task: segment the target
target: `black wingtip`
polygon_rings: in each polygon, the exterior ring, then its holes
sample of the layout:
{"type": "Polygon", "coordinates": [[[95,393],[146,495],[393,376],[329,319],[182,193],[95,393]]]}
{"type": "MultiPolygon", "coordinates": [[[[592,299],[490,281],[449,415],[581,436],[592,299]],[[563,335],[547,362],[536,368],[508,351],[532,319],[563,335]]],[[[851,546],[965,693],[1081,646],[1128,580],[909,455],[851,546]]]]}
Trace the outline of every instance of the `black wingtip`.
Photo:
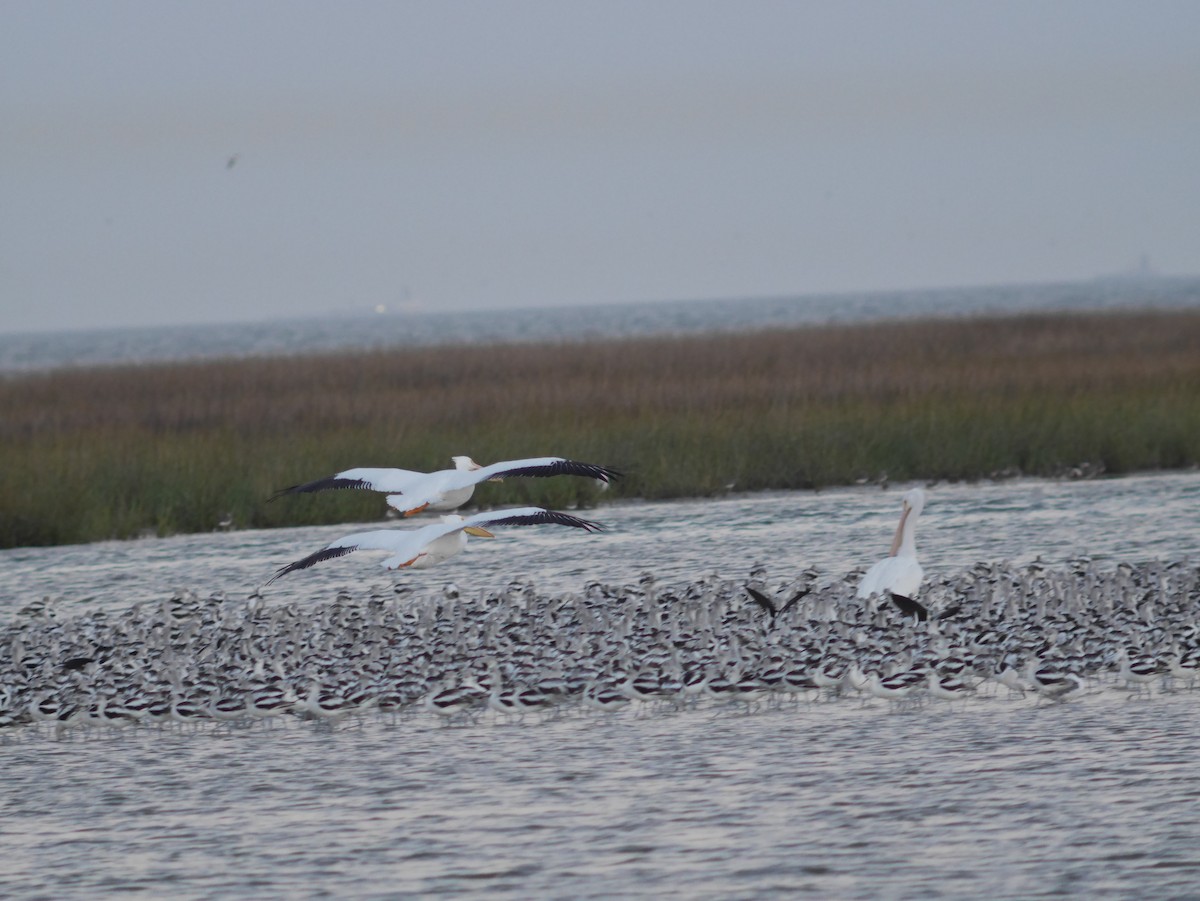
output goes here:
{"type": "Polygon", "coordinates": [[[311,493],[329,490],[375,490],[367,480],[342,478],[335,475],[325,478],[294,485],[278,490],[268,498],[268,502],[290,494],[311,493]]]}
{"type": "Polygon", "coordinates": [[[264,583],[264,587],[270,585],[283,576],[284,576],[299,569],[306,568],[293,563],[280,568],[264,583]]]}
{"type": "MultiPolygon", "coordinates": [[[[510,515],[502,515],[478,523],[483,526],[526,526],[550,524],[580,528],[588,532],[602,532],[608,529],[603,524],[583,519],[563,512],[533,507],[530,512],[514,512],[510,515]]],[[[497,511],[502,514],[506,511],[497,511]]],[[[472,524],[468,521],[465,525],[472,524]]]]}
{"type": "Polygon", "coordinates": [[[590,478],[609,483],[614,479],[620,477],[624,474],[610,467],[562,458],[553,458],[552,462],[533,465],[513,467],[500,473],[499,478],[514,477],[536,477],[541,478],[567,475],[590,478]]]}
{"type": "Polygon", "coordinates": [[[547,511],[547,515],[546,521],[561,525],[569,526],[583,529],[590,533],[603,532],[607,531],[607,527],[600,523],[556,511],[547,511]]]}
{"type": "Polygon", "coordinates": [[[594,478],[609,484],[614,479],[623,477],[623,472],[607,466],[571,460],[566,460],[561,466],[564,471],[570,474],[594,478]]]}
{"type": "Polygon", "coordinates": [[[356,550],[356,546],[336,546],[324,548],[279,569],[264,585],[269,585],[283,576],[302,569],[306,569],[320,562],[344,556],[356,550]]]}

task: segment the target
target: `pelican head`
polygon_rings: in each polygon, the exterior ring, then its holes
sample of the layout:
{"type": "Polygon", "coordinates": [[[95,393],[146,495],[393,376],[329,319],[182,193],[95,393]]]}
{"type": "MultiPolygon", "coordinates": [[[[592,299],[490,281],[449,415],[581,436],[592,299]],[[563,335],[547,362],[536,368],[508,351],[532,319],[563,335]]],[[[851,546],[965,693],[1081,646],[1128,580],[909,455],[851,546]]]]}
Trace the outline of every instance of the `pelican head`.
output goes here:
{"type": "MultiPolygon", "coordinates": [[[[478,537],[491,538],[495,537],[494,533],[482,527],[473,525],[464,527],[462,531],[467,534],[478,537]]],[[[442,522],[448,524],[456,524],[464,521],[464,517],[457,514],[446,514],[441,517],[442,522]]]]}
{"type": "Polygon", "coordinates": [[[473,471],[482,468],[479,463],[478,465],[470,456],[453,456],[451,459],[454,464],[456,469],[460,471],[473,471]]]}
{"type": "Polygon", "coordinates": [[[923,509],[926,497],[923,489],[919,487],[911,489],[904,494],[902,499],[904,512],[914,517],[919,516],[923,509]]]}

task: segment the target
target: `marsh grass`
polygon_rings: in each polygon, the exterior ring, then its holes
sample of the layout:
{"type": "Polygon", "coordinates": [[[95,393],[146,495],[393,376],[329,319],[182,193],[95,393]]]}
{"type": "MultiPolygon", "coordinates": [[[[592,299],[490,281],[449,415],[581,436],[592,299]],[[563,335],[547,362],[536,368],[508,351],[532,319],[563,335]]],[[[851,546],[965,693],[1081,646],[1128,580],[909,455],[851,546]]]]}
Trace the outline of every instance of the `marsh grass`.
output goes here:
{"type": "MultiPolygon", "coordinates": [[[[452,454],[467,453],[484,462],[552,454],[614,466],[628,474],[606,496],[664,498],[775,488],[814,488],[871,479],[971,479],[1007,474],[1056,475],[1083,463],[1110,473],[1194,466],[1200,459],[1200,313],[1149,312],[925,321],[781,330],[762,333],[527,346],[461,347],[48,372],[0,380],[0,546],[20,546],[211,529],[228,516],[239,527],[376,519],[384,509],[379,497],[354,491],[265,501],[275,489],[354,466],[446,467],[452,454]]],[[[482,485],[475,495],[479,503],[589,507],[603,497],[591,480],[561,478],[482,485]]]]}

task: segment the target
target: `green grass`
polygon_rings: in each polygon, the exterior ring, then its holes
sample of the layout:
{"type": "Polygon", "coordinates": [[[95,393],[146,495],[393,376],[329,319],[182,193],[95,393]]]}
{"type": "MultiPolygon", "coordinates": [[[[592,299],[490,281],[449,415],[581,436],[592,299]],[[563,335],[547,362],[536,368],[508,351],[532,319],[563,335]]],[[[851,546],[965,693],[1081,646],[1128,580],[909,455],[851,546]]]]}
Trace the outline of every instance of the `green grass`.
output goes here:
{"type": "Polygon", "coordinates": [[[482,503],[588,507],[607,497],[663,498],[712,495],[733,489],[813,488],[870,479],[975,479],[1001,474],[1057,475],[1085,461],[1110,473],[1195,466],[1200,459],[1200,312],[1032,316],[824,327],[749,334],[550,345],[446,348],[80,370],[8,377],[0,386],[0,546],[56,544],[135,535],[209,530],[229,514],[240,528],[375,519],[385,509],[379,497],[357,491],[265,501],[275,489],[358,465],[445,469],[452,454],[468,453],[482,462],[554,454],[613,466],[628,473],[607,495],[582,479],[516,480],[481,486],[475,497],[482,503]]]}

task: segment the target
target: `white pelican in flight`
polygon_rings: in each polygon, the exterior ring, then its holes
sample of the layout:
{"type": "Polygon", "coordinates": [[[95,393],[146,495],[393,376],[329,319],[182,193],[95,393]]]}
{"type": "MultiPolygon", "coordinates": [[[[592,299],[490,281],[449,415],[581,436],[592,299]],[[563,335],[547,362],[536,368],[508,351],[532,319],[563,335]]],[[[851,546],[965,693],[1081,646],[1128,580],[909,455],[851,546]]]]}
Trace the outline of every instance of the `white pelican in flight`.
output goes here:
{"type": "Polygon", "coordinates": [[[410,530],[391,529],[375,530],[347,535],[311,554],[278,570],[266,584],[294,571],[308,568],[319,562],[347,555],[357,550],[386,551],[388,555],[381,565],[389,569],[432,567],[458,554],[466,547],[468,536],[494,537],[489,526],[553,524],[581,528],[591,532],[603,531],[603,526],[571,515],[536,507],[525,507],[482,513],[466,518],[454,514],[441,516],[441,522],[410,530]]]}
{"type": "Polygon", "coordinates": [[[467,456],[454,456],[455,468],[428,473],[388,468],[356,468],[337,473],[329,477],[278,490],[269,500],[288,494],[313,492],[331,489],[363,489],[385,493],[388,505],[409,516],[427,509],[436,511],[456,509],[470,499],[477,484],[489,480],[498,481],[510,476],[545,477],[560,475],[576,475],[597,479],[607,484],[621,473],[608,467],[568,460],[560,457],[544,457],[500,462],[482,466],[467,456]]]}
{"type": "Polygon", "coordinates": [[[888,557],[874,564],[863,577],[857,589],[857,597],[867,598],[877,593],[891,593],[909,600],[916,593],[923,579],[923,570],[917,559],[915,539],[915,527],[925,502],[925,491],[918,487],[905,492],[902,499],[902,511],[888,557]]]}

